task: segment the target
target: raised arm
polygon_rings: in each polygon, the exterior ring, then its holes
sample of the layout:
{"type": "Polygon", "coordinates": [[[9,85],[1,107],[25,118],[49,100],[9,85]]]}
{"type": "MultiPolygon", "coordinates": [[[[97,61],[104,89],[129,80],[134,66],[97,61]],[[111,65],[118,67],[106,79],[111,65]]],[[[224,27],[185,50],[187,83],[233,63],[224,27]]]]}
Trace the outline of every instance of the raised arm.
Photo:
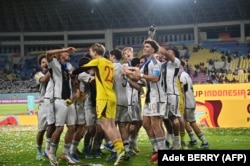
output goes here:
{"type": "Polygon", "coordinates": [[[44,76],[39,79],[39,82],[42,83],[48,82],[50,78],[50,73],[48,71],[44,76]]]}
{"type": "Polygon", "coordinates": [[[168,60],[171,60],[169,61],[174,62],[175,60],[175,56],[173,54],[169,54],[167,50],[163,47],[160,47],[159,49],[159,53],[166,56],[168,60]]]}
{"type": "Polygon", "coordinates": [[[56,49],[52,50],[48,50],[46,53],[46,58],[49,63],[52,59],[53,59],[55,55],[60,53],[65,52],[72,53],[76,51],[77,50],[73,47],[67,47],[69,48],[56,49]]]}

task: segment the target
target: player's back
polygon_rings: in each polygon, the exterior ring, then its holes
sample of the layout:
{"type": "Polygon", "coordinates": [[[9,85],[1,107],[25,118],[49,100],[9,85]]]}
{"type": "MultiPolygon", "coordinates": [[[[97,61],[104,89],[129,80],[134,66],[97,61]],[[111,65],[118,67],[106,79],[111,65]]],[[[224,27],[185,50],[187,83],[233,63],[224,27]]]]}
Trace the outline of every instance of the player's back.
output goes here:
{"type": "MultiPolygon", "coordinates": [[[[100,81],[103,81],[99,83],[102,83],[96,86],[101,86],[104,91],[104,93],[101,93],[97,92],[97,98],[103,98],[104,94],[108,95],[107,96],[107,99],[112,101],[116,101],[116,98],[115,93],[113,89],[114,81],[114,67],[113,63],[105,58],[99,58],[99,66],[98,64],[99,72],[100,76],[102,80],[100,81]]],[[[98,91],[100,87],[97,87],[98,91]]]]}
{"type": "Polygon", "coordinates": [[[178,79],[178,75],[180,63],[180,60],[177,58],[176,57],[174,62],[169,61],[167,62],[166,71],[166,79],[167,87],[166,91],[168,95],[169,94],[179,95],[179,91],[177,83],[178,79]]]}
{"type": "Polygon", "coordinates": [[[114,77],[114,90],[116,94],[117,100],[117,105],[126,106],[128,105],[127,94],[126,84],[125,86],[124,83],[124,78],[122,76],[123,70],[123,66],[119,63],[114,63],[114,70],[115,68],[114,77]]]}
{"type": "Polygon", "coordinates": [[[114,67],[113,63],[105,58],[98,58],[90,61],[88,64],[84,65],[86,67],[96,67],[96,72],[95,76],[96,80],[97,96],[97,100],[107,100],[116,101],[116,98],[115,93],[113,89],[114,81],[114,67]]]}
{"type": "Polygon", "coordinates": [[[189,75],[189,74],[184,71],[183,71],[180,76],[180,80],[184,85],[183,84],[184,88],[185,98],[185,102],[186,108],[193,108],[191,109],[195,108],[196,104],[195,99],[193,92],[193,87],[192,80],[189,75]]]}

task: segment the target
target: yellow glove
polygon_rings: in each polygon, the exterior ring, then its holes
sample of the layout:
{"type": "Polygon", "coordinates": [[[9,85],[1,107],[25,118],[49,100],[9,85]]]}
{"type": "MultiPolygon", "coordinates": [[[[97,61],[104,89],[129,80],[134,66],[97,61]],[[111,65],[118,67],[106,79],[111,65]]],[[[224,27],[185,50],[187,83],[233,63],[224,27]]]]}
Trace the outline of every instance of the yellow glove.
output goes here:
{"type": "Polygon", "coordinates": [[[66,99],[66,101],[65,101],[67,106],[68,106],[74,103],[73,102],[71,99],[66,99]]]}

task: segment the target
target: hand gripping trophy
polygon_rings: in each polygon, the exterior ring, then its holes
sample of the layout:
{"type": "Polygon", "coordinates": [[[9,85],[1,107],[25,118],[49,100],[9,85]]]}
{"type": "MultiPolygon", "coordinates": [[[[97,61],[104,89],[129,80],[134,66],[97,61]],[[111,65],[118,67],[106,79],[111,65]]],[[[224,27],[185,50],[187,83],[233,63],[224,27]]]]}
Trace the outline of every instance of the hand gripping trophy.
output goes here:
{"type": "Polygon", "coordinates": [[[150,26],[148,32],[148,37],[152,39],[154,38],[156,30],[156,26],[154,24],[150,26]]]}

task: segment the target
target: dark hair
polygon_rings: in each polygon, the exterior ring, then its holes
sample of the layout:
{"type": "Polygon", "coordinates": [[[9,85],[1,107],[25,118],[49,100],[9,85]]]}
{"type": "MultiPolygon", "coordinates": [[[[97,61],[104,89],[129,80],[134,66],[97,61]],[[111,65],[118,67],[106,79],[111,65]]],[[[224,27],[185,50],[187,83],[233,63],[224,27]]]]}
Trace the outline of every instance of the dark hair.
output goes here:
{"type": "Polygon", "coordinates": [[[181,59],[181,64],[184,68],[186,64],[183,60],[182,61],[181,59]]]}
{"type": "Polygon", "coordinates": [[[180,58],[180,55],[178,50],[174,48],[172,48],[168,49],[173,51],[176,58],[180,58]]]}
{"type": "Polygon", "coordinates": [[[86,57],[83,57],[79,59],[78,62],[78,66],[81,67],[83,65],[87,64],[90,60],[90,59],[86,57]]]}
{"type": "Polygon", "coordinates": [[[78,75],[80,73],[85,72],[89,69],[87,68],[81,67],[91,61],[91,59],[87,57],[83,57],[79,59],[78,62],[78,69],[77,67],[74,71],[73,69],[72,75],[78,75]]]}
{"type": "Polygon", "coordinates": [[[42,54],[38,56],[37,61],[38,59],[38,64],[41,65],[42,59],[47,57],[46,56],[45,54],[42,54]]]}
{"type": "Polygon", "coordinates": [[[139,59],[144,59],[146,62],[147,59],[145,55],[142,55],[142,57],[141,55],[139,59]]]}
{"type": "Polygon", "coordinates": [[[83,57],[83,58],[87,58],[92,59],[90,53],[88,52],[84,54],[83,57]]]}
{"type": "Polygon", "coordinates": [[[104,58],[109,59],[110,58],[109,55],[110,57],[109,52],[107,49],[104,54],[104,58]]]}
{"type": "Polygon", "coordinates": [[[117,60],[121,60],[122,56],[122,54],[120,50],[118,49],[114,49],[110,51],[110,55],[114,55],[115,56],[117,60]]]}
{"type": "Polygon", "coordinates": [[[135,58],[132,59],[131,64],[133,67],[140,64],[140,58],[135,57],[135,58]]]}
{"type": "Polygon", "coordinates": [[[152,40],[146,40],[145,39],[144,44],[149,44],[153,47],[154,51],[154,53],[158,52],[159,48],[158,43],[157,45],[156,41],[152,40]]]}

